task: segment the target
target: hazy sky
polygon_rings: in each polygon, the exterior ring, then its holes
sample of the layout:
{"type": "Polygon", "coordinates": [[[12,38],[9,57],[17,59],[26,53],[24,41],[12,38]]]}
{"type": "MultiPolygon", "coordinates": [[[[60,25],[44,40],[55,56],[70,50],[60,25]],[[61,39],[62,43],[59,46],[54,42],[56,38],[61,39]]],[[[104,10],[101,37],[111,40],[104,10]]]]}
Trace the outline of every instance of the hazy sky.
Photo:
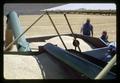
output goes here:
{"type": "Polygon", "coordinates": [[[100,3],[102,4],[98,3],[71,3],[69,4],[68,4],[56,7],[48,9],[49,10],[74,10],[82,8],[96,10],[100,9],[103,10],[107,10],[111,9],[112,10],[116,10],[116,4],[112,3],[100,3]]]}

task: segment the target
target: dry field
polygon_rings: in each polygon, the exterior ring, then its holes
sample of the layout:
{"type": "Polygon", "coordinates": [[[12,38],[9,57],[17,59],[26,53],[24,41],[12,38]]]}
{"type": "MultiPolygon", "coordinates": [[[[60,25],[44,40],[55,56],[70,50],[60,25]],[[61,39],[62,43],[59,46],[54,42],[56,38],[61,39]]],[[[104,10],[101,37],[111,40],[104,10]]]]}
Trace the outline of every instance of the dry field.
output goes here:
{"type": "MultiPolygon", "coordinates": [[[[63,73],[63,69],[60,68],[58,64],[51,60],[48,55],[44,54],[39,56],[40,62],[42,62],[38,64],[38,63],[34,57],[32,56],[21,56],[6,54],[6,56],[4,56],[4,78],[7,79],[44,79],[44,75],[41,73],[44,73],[46,77],[45,76],[46,80],[48,78],[65,78],[62,76],[67,76],[65,75],[67,74],[63,73]],[[43,67],[44,68],[40,68],[39,65],[42,65],[43,67]]],[[[94,27],[94,36],[96,37],[100,37],[103,30],[105,30],[108,32],[109,40],[110,41],[116,41],[116,16],[111,16],[93,15],[89,15],[71,14],[67,14],[67,16],[74,32],[75,33],[80,33],[80,28],[87,18],[90,18],[92,23],[94,27]]],[[[56,33],[47,15],[46,15],[41,19],[25,34],[26,36],[27,37],[31,37],[45,35],[56,34],[56,33]]],[[[56,25],[56,26],[60,32],[61,33],[70,33],[70,31],[65,19],[63,15],[61,14],[52,14],[51,16],[54,21],[56,25]]],[[[21,15],[19,16],[21,24],[21,25],[24,29],[24,30],[30,26],[40,15],[21,15]]],[[[45,44],[43,43],[38,42],[36,43],[30,43],[30,47],[34,48],[38,48],[38,45],[45,44]]],[[[81,45],[82,51],[92,49],[86,44],[84,43],[81,45]],[[82,48],[83,47],[85,48],[82,48]]],[[[69,44],[72,43],[70,39],[72,38],[68,37],[69,38],[64,37],[64,40],[66,40],[67,47],[72,45],[73,44],[69,44]]],[[[45,42],[53,41],[55,43],[57,43],[59,41],[58,37],[56,38],[51,40],[51,39],[45,42]]],[[[6,27],[6,25],[5,20],[6,22],[6,18],[4,15],[4,31],[6,27]]],[[[17,51],[17,50],[14,45],[14,49],[11,50],[17,51]]],[[[66,75],[68,76],[70,76],[71,75],[66,75]]],[[[73,46],[71,47],[74,48],[73,46]]]]}
{"type": "MultiPolygon", "coordinates": [[[[75,33],[80,33],[80,29],[88,17],[89,18],[91,19],[91,22],[94,28],[94,37],[100,37],[103,30],[106,30],[108,33],[108,37],[109,35],[108,40],[111,41],[116,41],[116,16],[96,15],[89,15],[73,14],[67,14],[67,16],[74,32],[75,33]]],[[[29,30],[26,34],[25,33],[26,37],[30,37],[34,36],[43,35],[56,34],[56,33],[47,15],[45,15],[29,30]]],[[[54,22],[60,33],[70,33],[70,30],[69,29],[66,21],[63,14],[53,14],[49,15],[51,16],[54,21],[54,22]]],[[[20,19],[21,25],[24,29],[24,30],[30,26],[40,15],[20,15],[19,18],[20,19]]],[[[7,17],[4,17],[4,26],[5,24],[4,29],[6,26],[5,22],[6,18],[7,17]]]]}

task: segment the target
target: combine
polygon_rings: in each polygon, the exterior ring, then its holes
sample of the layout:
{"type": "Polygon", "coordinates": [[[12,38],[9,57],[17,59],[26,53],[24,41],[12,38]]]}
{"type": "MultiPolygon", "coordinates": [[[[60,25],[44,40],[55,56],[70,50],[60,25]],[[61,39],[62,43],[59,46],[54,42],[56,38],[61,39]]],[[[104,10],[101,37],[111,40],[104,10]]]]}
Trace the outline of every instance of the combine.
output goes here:
{"type": "Polygon", "coordinates": [[[47,61],[47,64],[43,64],[43,69],[47,68],[43,72],[47,74],[43,76],[44,78],[42,79],[75,79],[73,78],[82,79],[115,79],[116,77],[116,43],[114,42],[107,43],[103,41],[99,38],[93,37],[89,37],[79,34],[75,34],[73,31],[66,14],[64,14],[65,19],[68,25],[71,32],[71,34],[60,34],[48,11],[46,11],[29,27],[24,31],[23,30],[20,24],[20,22],[17,14],[14,10],[7,15],[7,23],[6,36],[4,52],[4,56],[6,56],[8,54],[15,54],[10,51],[10,50],[15,43],[17,50],[16,54],[19,54],[25,56],[31,55],[35,58],[39,65],[40,65],[41,62],[47,61]],[[24,34],[36,23],[42,18],[45,14],[47,14],[49,19],[55,30],[57,34],[58,35],[51,35],[40,37],[29,38],[25,38],[25,36],[24,34]],[[32,51],[32,50],[29,44],[32,42],[43,42],[45,41],[56,37],[59,38],[60,41],[64,48],[61,48],[59,45],[52,43],[49,42],[44,45],[38,45],[38,51],[32,51]],[[65,36],[70,37],[74,40],[71,41],[75,49],[69,49],[65,43],[63,37],[67,37],[65,36]],[[88,45],[93,49],[88,51],[83,51],[81,46],[81,42],[78,40],[81,40],[88,44],[88,45]],[[12,40],[12,36],[14,36],[14,40],[12,40]],[[49,57],[49,60],[47,60],[47,57],[49,57]],[[48,74],[51,72],[52,75],[48,74]],[[109,48],[112,46],[114,48],[109,48]],[[112,57],[107,57],[109,55],[112,57]],[[55,65],[54,66],[54,67],[51,66],[55,65]],[[49,71],[49,72],[47,71],[48,69],[49,71]],[[46,59],[45,57],[46,55],[46,59]]]}

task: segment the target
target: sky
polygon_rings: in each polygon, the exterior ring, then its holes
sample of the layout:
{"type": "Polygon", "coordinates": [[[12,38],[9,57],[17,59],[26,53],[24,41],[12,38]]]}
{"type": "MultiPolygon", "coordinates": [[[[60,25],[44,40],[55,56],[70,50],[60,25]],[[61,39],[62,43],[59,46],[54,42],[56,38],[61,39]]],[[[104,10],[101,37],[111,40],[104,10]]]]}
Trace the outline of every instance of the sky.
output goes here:
{"type": "Polygon", "coordinates": [[[102,10],[107,10],[111,9],[112,10],[116,10],[116,4],[112,3],[100,3],[102,4],[98,3],[71,3],[64,5],[56,7],[54,7],[46,10],[76,10],[82,8],[84,8],[88,10],[90,9],[93,10],[99,10],[97,9],[102,10]]]}

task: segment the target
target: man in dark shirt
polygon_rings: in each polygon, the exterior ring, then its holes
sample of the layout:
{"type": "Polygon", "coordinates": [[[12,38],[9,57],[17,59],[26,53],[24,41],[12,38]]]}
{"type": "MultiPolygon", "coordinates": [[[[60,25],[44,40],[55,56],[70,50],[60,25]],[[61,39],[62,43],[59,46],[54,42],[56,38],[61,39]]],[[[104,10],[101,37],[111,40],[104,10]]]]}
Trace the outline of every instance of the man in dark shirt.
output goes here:
{"type": "Polygon", "coordinates": [[[93,27],[90,23],[90,19],[87,19],[86,23],[84,24],[83,25],[81,29],[81,33],[83,33],[83,35],[90,36],[94,37],[93,36],[93,27]]]}
{"type": "Polygon", "coordinates": [[[109,43],[108,38],[107,31],[103,31],[102,34],[102,36],[100,37],[104,42],[109,43]]]}

